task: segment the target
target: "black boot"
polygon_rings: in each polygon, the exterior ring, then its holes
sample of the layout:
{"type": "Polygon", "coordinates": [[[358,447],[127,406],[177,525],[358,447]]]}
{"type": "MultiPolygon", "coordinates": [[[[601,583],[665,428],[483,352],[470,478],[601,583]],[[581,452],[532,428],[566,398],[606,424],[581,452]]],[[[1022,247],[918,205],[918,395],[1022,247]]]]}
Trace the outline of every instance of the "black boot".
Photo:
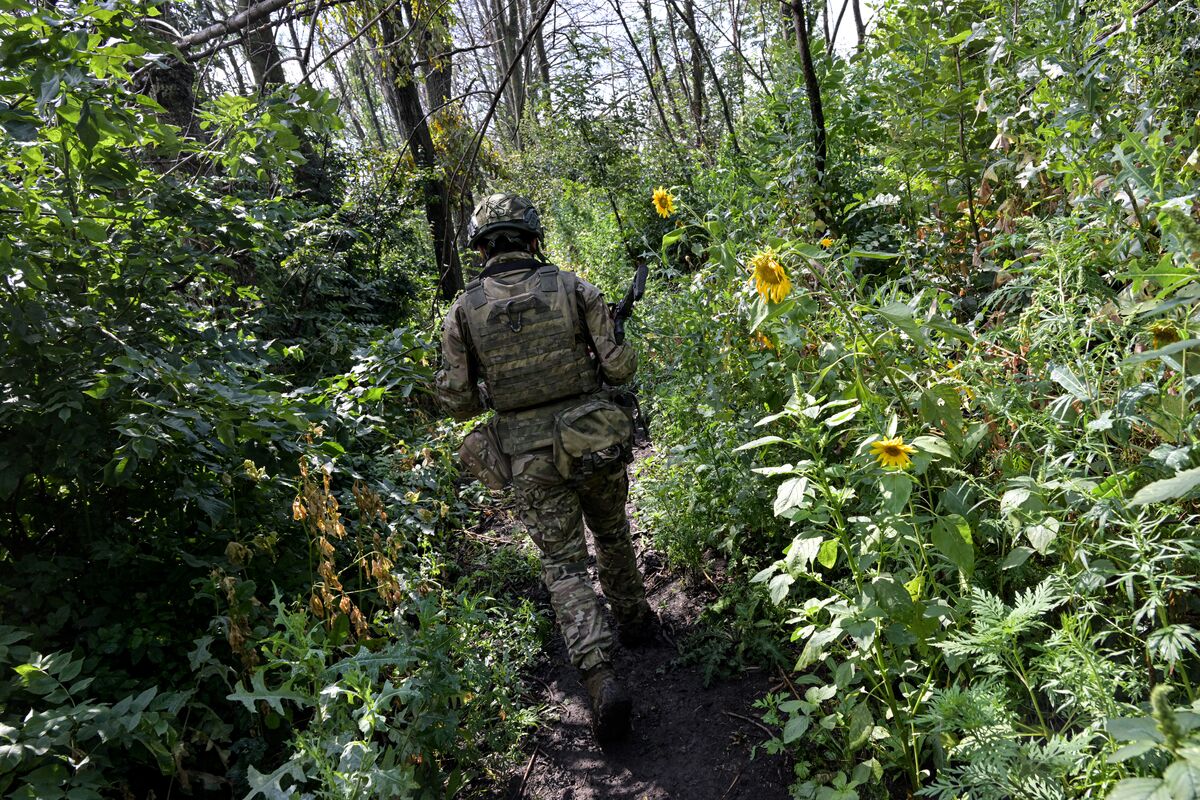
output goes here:
{"type": "Polygon", "coordinates": [[[635,613],[627,617],[618,617],[618,638],[623,645],[630,648],[635,648],[654,643],[657,639],[660,626],[660,620],[648,604],[644,602],[635,613]]]}
{"type": "Polygon", "coordinates": [[[601,744],[611,742],[623,737],[629,732],[632,703],[630,698],[610,665],[602,664],[586,670],[584,677],[590,699],[594,735],[601,744]]]}

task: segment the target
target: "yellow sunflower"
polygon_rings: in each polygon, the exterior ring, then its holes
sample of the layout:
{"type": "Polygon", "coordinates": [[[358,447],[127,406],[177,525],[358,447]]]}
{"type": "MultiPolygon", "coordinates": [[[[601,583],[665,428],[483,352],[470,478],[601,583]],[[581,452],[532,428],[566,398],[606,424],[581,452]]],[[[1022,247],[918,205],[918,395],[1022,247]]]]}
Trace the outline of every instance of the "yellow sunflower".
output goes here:
{"type": "Polygon", "coordinates": [[[1152,336],[1152,345],[1154,349],[1158,349],[1181,340],[1180,332],[1173,322],[1169,320],[1159,320],[1150,324],[1148,328],[1152,336]]]}
{"type": "Polygon", "coordinates": [[[661,217],[666,218],[673,214],[675,210],[674,197],[666,188],[660,186],[654,190],[653,197],[653,201],[656,211],[661,217]]]}
{"type": "Polygon", "coordinates": [[[880,466],[904,469],[911,465],[911,455],[917,452],[917,448],[904,443],[903,437],[897,437],[889,439],[882,439],[871,444],[872,455],[878,459],[880,466]]]}
{"type": "Polygon", "coordinates": [[[820,246],[824,248],[828,248],[832,246],[834,242],[833,238],[828,237],[824,237],[819,241],[820,246]]]}
{"type": "Polygon", "coordinates": [[[750,260],[750,266],[753,271],[753,277],[757,291],[766,301],[778,303],[788,296],[792,288],[792,284],[783,267],[779,262],[777,253],[771,248],[766,248],[753,256],[750,260]]]}

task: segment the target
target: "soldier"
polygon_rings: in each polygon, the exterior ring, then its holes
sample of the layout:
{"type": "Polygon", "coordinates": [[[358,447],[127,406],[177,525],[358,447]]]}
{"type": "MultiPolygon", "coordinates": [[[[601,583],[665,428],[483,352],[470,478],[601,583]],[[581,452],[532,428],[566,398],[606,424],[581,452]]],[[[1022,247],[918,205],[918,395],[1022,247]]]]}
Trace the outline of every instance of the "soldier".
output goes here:
{"type": "MultiPolygon", "coordinates": [[[[494,428],[477,439],[483,452],[475,457],[510,473],[518,514],[541,553],[544,580],[573,664],[582,671],[590,697],[594,733],[601,743],[627,734],[632,702],[613,670],[613,635],[587,573],[583,520],[593,532],[601,586],[616,618],[621,642],[632,647],[653,640],[657,619],[646,601],[643,580],[637,567],[625,510],[628,492],[626,464],[631,457],[632,426],[625,412],[610,401],[602,384],[620,385],[633,377],[638,359],[632,348],[616,342],[613,323],[601,292],[588,282],[543,260],[540,249],[544,232],[536,209],[527,199],[511,194],[493,194],[477,205],[468,228],[468,242],[486,259],[482,272],[454,302],[443,323],[442,364],[435,381],[440,404],[456,419],[469,419],[489,406],[495,409],[494,428]]],[[[472,434],[464,444],[464,463],[468,458],[472,434]]]]}

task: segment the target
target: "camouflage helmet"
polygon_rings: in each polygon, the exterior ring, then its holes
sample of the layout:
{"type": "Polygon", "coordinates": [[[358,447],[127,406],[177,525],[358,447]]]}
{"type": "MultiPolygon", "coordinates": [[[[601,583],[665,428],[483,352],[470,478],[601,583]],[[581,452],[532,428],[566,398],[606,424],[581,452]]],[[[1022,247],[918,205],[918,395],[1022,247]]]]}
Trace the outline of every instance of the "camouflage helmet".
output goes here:
{"type": "Polygon", "coordinates": [[[474,247],[494,234],[504,231],[513,231],[543,238],[544,232],[537,209],[529,199],[510,193],[495,193],[482,200],[475,208],[468,224],[467,235],[468,245],[474,247]]]}

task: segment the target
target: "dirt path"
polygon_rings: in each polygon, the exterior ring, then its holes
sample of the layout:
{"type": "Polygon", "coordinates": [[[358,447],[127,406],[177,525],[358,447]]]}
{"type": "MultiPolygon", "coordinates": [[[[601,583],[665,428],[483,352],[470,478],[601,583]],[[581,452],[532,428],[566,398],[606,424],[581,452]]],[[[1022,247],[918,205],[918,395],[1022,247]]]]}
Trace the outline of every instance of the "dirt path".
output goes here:
{"type": "MultiPolygon", "coordinates": [[[[527,760],[495,797],[534,800],[667,800],[769,800],[787,798],[788,771],[784,760],[759,751],[752,760],[751,749],[767,739],[767,733],[754,722],[761,716],[750,706],[771,688],[772,678],[758,671],[705,688],[699,669],[679,665],[676,646],[696,625],[707,598],[687,585],[683,578],[664,571],[661,559],[635,531],[635,545],[653,606],[663,619],[666,636],[655,644],[633,651],[618,646],[615,666],[634,699],[633,732],[626,741],[601,749],[591,736],[587,694],[575,669],[570,665],[561,635],[555,634],[535,675],[536,701],[547,707],[547,723],[533,735],[526,748],[527,760]]],[[[598,592],[594,561],[589,566],[598,592]]]]}

